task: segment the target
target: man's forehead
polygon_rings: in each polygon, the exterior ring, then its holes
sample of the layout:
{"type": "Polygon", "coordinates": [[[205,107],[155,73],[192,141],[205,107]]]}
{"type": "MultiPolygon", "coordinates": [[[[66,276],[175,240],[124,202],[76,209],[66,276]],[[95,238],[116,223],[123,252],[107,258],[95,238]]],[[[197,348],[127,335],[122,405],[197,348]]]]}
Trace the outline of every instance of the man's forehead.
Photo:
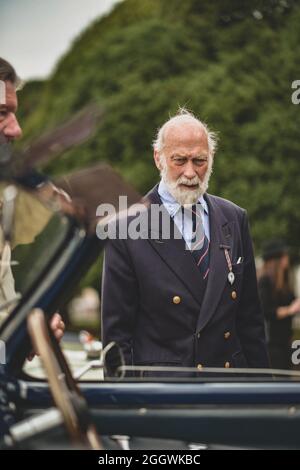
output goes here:
{"type": "Polygon", "coordinates": [[[6,85],[4,81],[0,80],[0,105],[5,105],[6,103],[6,85]]]}
{"type": "Polygon", "coordinates": [[[166,137],[164,141],[164,147],[165,151],[178,152],[188,151],[192,149],[195,151],[204,151],[208,150],[208,146],[207,135],[204,129],[198,129],[189,130],[188,132],[182,132],[182,130],[178,132],[170,132],[166,137]]]}
{"type": "Polygon", "coordinates": [[[204,143],[207,139],[207,134],[203,126],[199,123],[192,123],[188,122],[190,123],[186,123],[179,125],[171,125],[166,129],[164,137],[165,145],[172,145],[175,143],[179,144],[188,141],[194,140],[200,143],[204,143]]]}

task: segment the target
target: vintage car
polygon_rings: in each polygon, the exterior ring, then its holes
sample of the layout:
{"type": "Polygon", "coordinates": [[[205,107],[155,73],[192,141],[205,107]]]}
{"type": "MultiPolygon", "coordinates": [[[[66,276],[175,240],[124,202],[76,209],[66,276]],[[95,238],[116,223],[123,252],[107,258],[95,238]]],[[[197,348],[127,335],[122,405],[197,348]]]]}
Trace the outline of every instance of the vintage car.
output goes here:
{"type": "Polygon", "coordinates": [[[188,377],[186,368],[175,378],[167,378],[169,369],[159,368],[156,377],[144,377],[143,368],[136,368],[135,376],[127,376],[118,345],[111,344],[95,359],[88,360],[83,357],[80,363],[72,364],[72,357],[64,341],[59,346],[48,325],[50,317],[64,305],[78,283],[102,251],[104,244],[96,235],[96,207],[103,202],[117,204],[118,194],[127,194],[131,204],[140,198],[110,167],[103,165],[76,173],[55,184],[27,167],[25,171],[19,158],[6,155],[7,149],[3,149],[0,160],[1,218],[1,290],[10,289],[10,298],[1,300],[0,344],[1,348],[0,384],[1,412],[1,448],[59,449],[63,448],[124,449],[177,449],[300,448],[300,373],[296,371],[246,370],[188,370],[194,374],[188,377]],[[39,351],[44,373],[36,374],[27,359],[34,348],[39,351]],[[103,378],[107,353],[115,359],[115,376],[103,378]]]}

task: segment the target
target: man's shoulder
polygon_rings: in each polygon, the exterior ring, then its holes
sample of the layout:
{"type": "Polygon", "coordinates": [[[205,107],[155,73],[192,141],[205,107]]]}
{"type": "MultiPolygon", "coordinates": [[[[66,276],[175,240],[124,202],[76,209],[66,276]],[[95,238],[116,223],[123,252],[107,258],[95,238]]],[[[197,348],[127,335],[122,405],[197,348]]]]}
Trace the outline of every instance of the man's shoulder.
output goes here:
{"type": "Polygon", "coordinates": [[[231,214],[235,214],[239,217],[244,216],[246,212],[246,210],[233,202],[229,200],[215,195],[209,194],[207,192],[206,197],[210,203],[216,206],[220,209],[226,213],[231,214]]]}

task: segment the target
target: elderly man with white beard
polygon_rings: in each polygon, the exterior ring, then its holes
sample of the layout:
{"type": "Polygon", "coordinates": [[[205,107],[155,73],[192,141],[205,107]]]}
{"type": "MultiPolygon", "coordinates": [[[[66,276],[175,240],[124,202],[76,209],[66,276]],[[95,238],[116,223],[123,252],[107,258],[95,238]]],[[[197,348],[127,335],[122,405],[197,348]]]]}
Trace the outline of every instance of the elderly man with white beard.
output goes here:
{"type": "MultiPolygon", "coordinates": [[[[161,367],[192,367],[200,371],[207,367],[230,368],[265,368],[269,365],[266,347],[263,316],[258,295],[253,249],[248,226],[246,211],[229,201],[207,193],[216,146],[215,136],[206,125],[189,112],[182,109],[159,129],[154,144],[154,160],[162,179],[147,195],[149,217],[146,237],[111,240],[107,241],[103,273],[102,298],[102,336],[104,346],[114,340],[120,347],[127,365],[161,367]],[[151,209],[158,205],[165,216],[157,223],[151,215],[151,209]],[[166,219],[173,230],[164,232],[162,225],[166,219]],[[164,233],[170,233],[169,238],[164,237],[164,233]]],[[[160,376],[159,372],[144,370],[143,376],[160,376]]],[[[107,362],[107,374],[112,373],[113,365],[107,362]]]]}

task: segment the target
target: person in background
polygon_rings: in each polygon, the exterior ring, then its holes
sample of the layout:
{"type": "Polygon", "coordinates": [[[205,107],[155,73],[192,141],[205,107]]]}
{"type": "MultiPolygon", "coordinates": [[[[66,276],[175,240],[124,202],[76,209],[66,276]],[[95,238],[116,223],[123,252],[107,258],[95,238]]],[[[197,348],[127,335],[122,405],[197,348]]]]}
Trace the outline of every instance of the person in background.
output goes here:
{"type": "Polygon", "coordinates": [[[290,259],[288,249],[284,241],[274,239],[266,243],[263,249],[263,265],[261,275],[258,282],[259,291],[262,305],[265,317],[270,358],[272,368],[281,369],[290,369],[292,365],[291,361],[292,351],[291,347],[292,333],[292,319],[295,314],[300,313],[300,299],[296,298],[290,283],[290,259]]]}

